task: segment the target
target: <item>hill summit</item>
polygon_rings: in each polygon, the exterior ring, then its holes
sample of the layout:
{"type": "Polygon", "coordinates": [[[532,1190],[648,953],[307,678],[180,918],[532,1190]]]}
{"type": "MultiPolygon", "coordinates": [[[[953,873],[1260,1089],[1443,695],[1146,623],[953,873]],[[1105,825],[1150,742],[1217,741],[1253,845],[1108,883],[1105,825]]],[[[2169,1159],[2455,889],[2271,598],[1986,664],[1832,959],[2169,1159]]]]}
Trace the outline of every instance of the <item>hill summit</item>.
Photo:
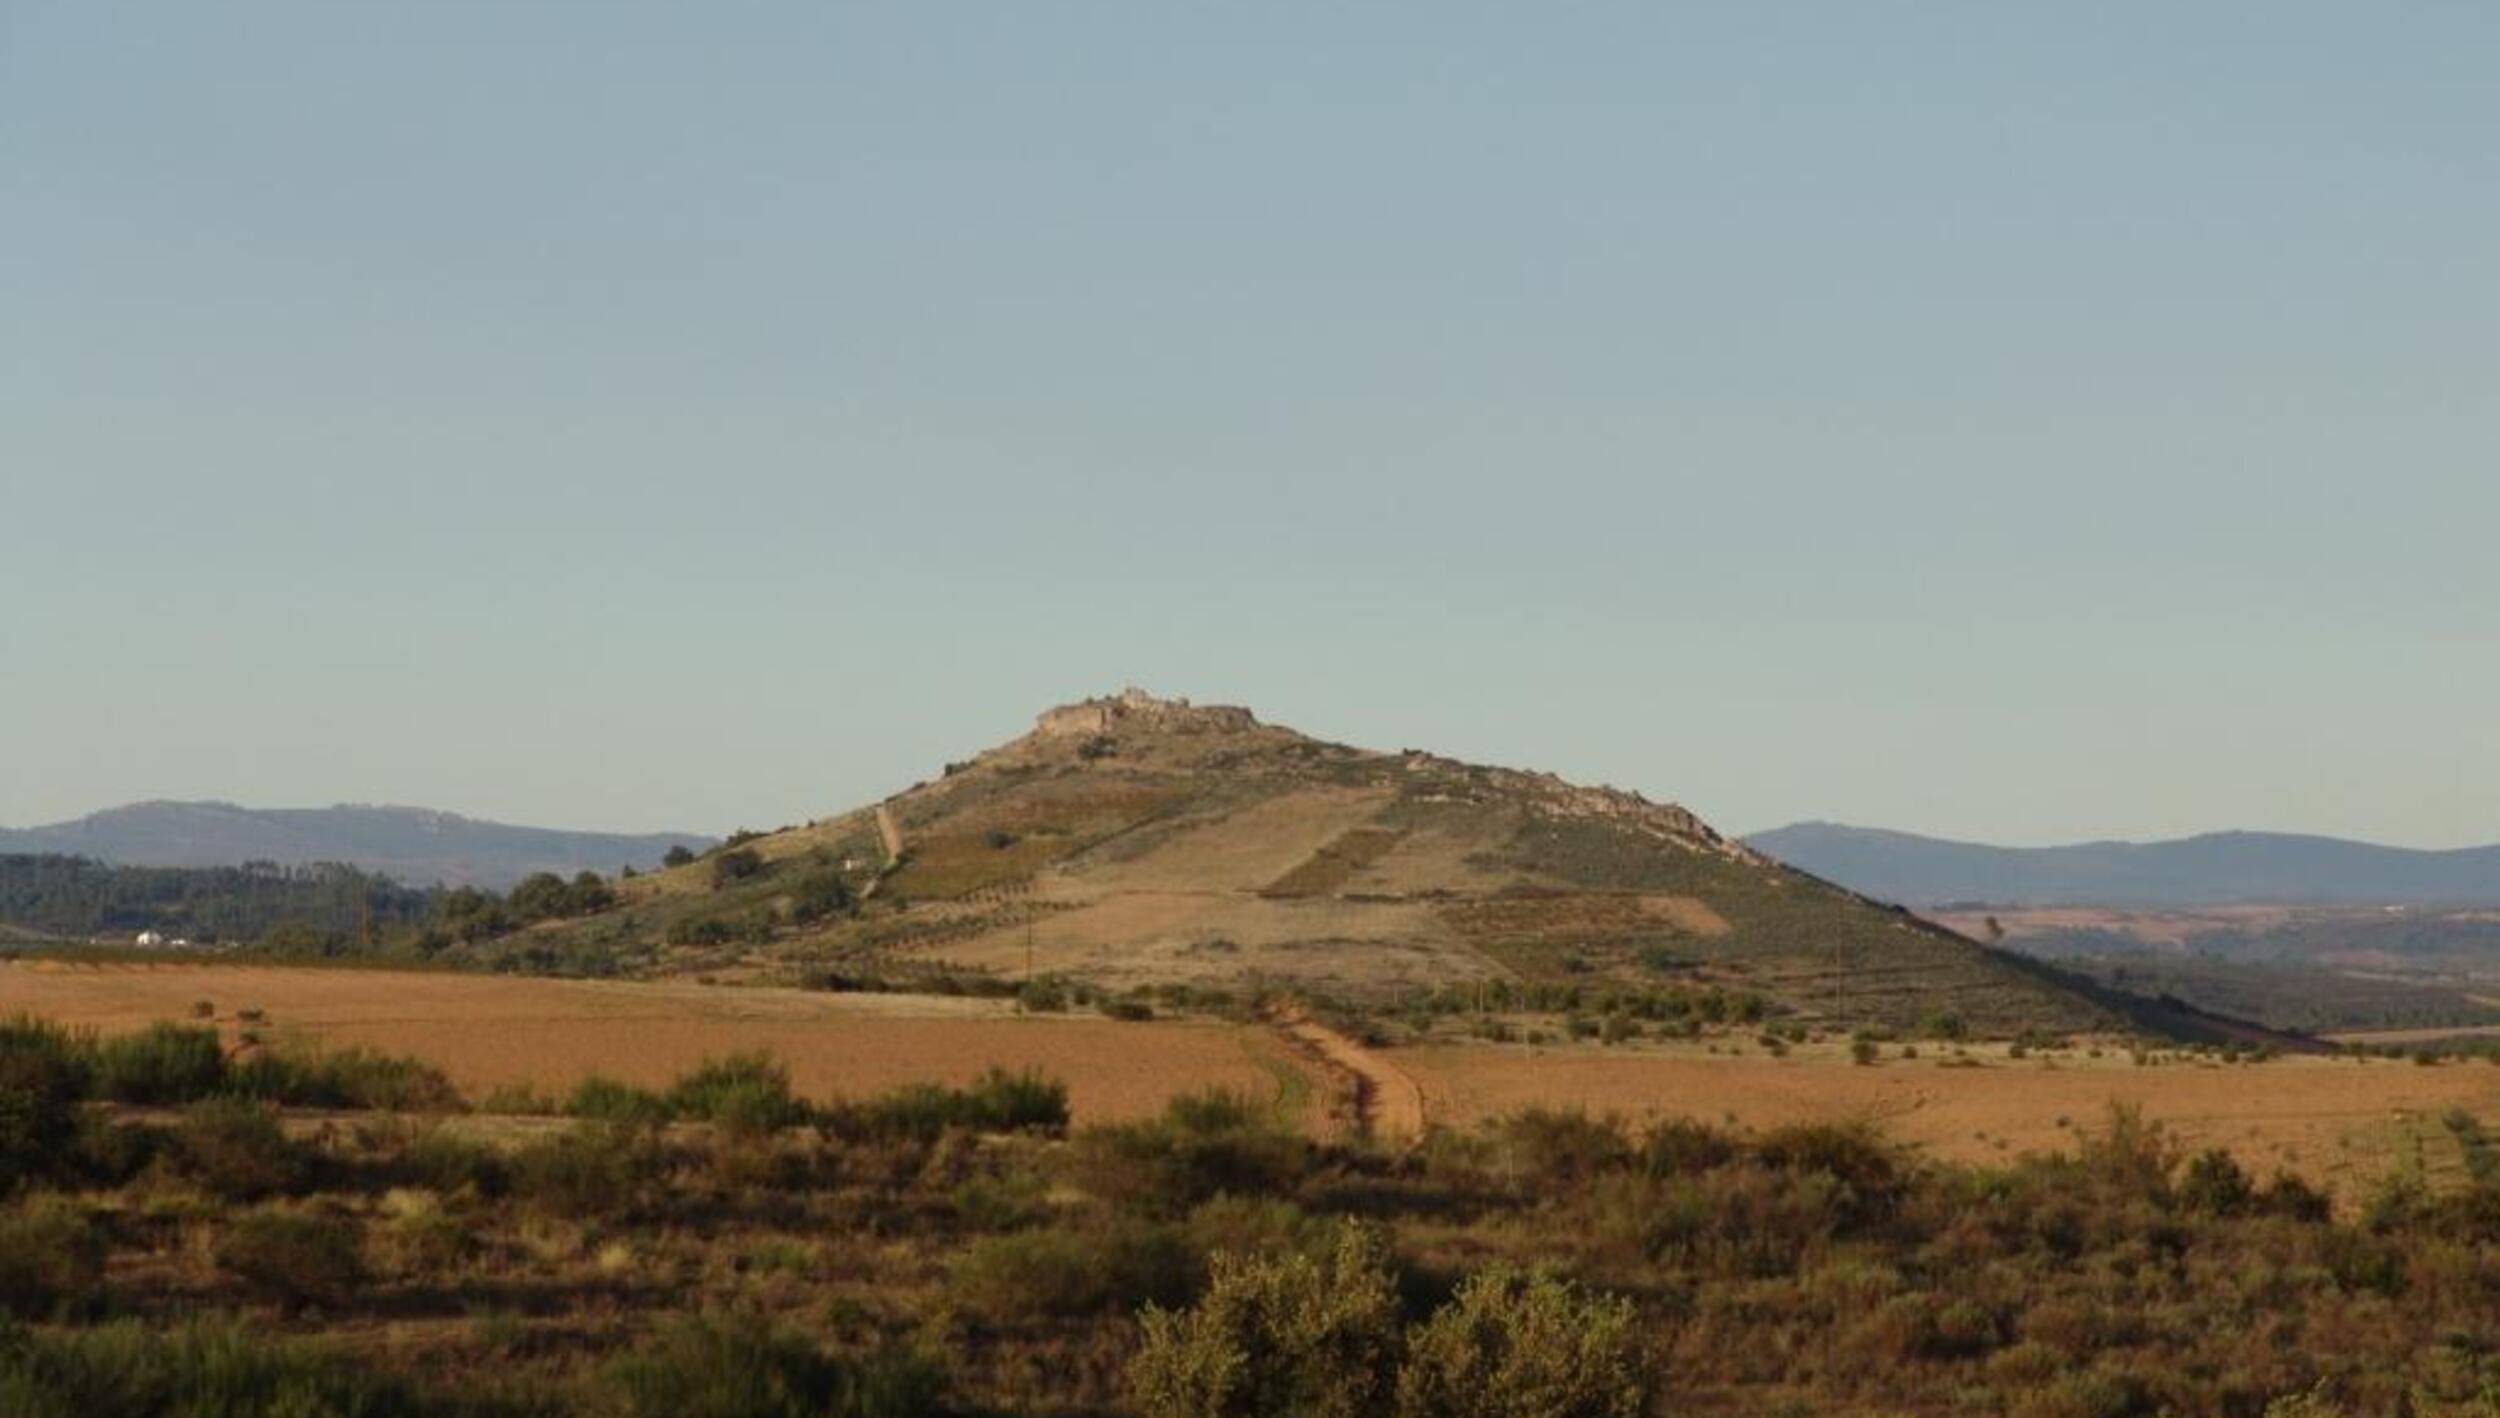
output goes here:
{"type": "Polygon", "coordinates": [[[1942,1016],[1994,1031],[2115,1027],[2125,1006],[2057,973],[1797,872],[1718,832],[1686,807],[1532,771],[1469,764],[1421,750],[1378,751],[1331,743],[1261,721],[1248,708],[1194,704],[1134,690],[1044,710],[1030,731],[871,806],[732,844],[693,863],[621,883],[617,907],[597,918],[542,927],[548,949],[594,941],[641,952],[644,968],[740,973],[947,971],[1070,979],[1105,987],[1239,991],[1273,985],[1380,1007],[1428,991],[1509,983],[1654,983],[1747,993],[1798,1014],[1907,1027],[1942,1016]]]}

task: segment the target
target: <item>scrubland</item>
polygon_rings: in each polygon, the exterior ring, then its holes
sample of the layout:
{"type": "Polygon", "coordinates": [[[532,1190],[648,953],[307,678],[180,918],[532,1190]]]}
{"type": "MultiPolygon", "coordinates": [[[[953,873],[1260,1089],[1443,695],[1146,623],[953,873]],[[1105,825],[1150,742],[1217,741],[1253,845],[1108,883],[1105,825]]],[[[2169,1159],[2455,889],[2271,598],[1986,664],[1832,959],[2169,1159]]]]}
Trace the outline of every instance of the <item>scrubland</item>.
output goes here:
{"type": "MultiPolygon", "coordinates": [[[[661,1084],[600,1077],[473,1098],[436,1066],[369,1050],[271,1044],[235,1051],[215,1024],[173,1020],[100,1037],[21,1017],[0,1030],[0,1406],[19,1414],[424,1415],[1178,1414],[1539,1415],[1900,1413],[2061,1415],[2488,1413],[2500,1380],[2500,1158],[2471,1109],[2445,1112],[2372,1185],[2339,1195],[2198,1144],[2125,1105],[2070,1119],[2055,1150],[1972,1162],[1920,1155],[1866,1121],[1728,1125],[1713,1097],[1630,1121],[1528,1101],[1399,1146],[1314,1141],[1274,1096],[1182,1089],[1147,1116],[1092,1118],[1038,1070],[814,1096],[767,1053],[724,1053],[661,1084]]],[[[2354,1073],[2500,1078],[2486,1066],[2370,1064],[2354,1073]]],[[[1899,1056],[1816,1065],[1850,1077],[1914,1070],[1899,1056]]]]}

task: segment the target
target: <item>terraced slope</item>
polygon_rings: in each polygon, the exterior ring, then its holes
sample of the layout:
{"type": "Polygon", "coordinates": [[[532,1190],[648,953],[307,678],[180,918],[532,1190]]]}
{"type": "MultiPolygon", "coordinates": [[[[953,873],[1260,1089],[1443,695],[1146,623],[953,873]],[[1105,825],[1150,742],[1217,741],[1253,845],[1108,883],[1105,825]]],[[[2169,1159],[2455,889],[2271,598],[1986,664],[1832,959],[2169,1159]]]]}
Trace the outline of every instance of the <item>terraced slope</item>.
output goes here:
{"type": "Polygon", "coordinates": [[[2114,1004],[2052,973],[1775,863],[1676,806],[1534,773],[1322,742],[1229,709],[1129,694],[1046,712],[1033,731],[872,807],[744,844],[762,863],[750,877],[725,876],[714,858],[625,883],[615,912],[541,930],[549,950],[620,949],[646,969],[770,972],[928,968],[1059,975],[1109,986],[1273,982],[1350,999],[1390,1002],[1406,992],[1483,980],[1612,979],[1750,988],[1804,1015],[1905,1026],[1948,1013],[1983,1031],[2110,1027],[2114,1004]],[[876,819],[882,810],[906,844],[890,864],[876,819]]]}

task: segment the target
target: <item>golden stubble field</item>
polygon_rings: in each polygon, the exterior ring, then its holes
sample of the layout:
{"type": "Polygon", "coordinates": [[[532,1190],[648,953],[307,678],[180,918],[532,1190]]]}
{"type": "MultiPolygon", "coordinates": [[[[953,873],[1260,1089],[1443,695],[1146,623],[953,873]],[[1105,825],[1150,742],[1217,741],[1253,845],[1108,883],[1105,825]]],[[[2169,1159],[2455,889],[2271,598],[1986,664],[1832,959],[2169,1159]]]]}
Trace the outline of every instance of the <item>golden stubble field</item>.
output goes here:
{"type": "Polygon", "coordinates": [[[1074,1113],[1094,1121],[1151,1114],[1176,1092],[1217,1085],[1298,1106],[1321,1093],[1291,1050],[1267,1029],[1222,1023],[1123,1023],[1093,1016],[1018,1016],[1008,1002],[927,996],[847,995],[687,983],[627,983],[349,969],[17,963],[0,963],[0,1017],[26,1011],[108,1034],[190,1017],[194,1002],[207,1001],[230,1034],[239,1010],[263,1010],[268,1037],[364,1045],[433,1062],[473,1098],[505,1084],[528,1083],[559,1093],[593,1072],[638,1085],[663,1085],[708,1057],[762,1048],[788,1063],[796,1090],[818,1100],[872,1094],[909,1081],[967,1082],[991,1066],[1040,1069],[1068,1082],[1074,1113]]]}
{"type": "MultiPolygon", "coordinates": [[[[205,999],[229,1031],[244,1008],[265,1011],[269,1035],[368,1045],[433,1061],[473,1097],[514,1082],[559,1092],[593,1071],[642,1085],[661,1085],[707,1057],[762,1048],[785,1060],[800,1091],[817,1098],[860,1096],[912,1081],[966,1081],[991,1066],[1038,1068],[1067,1080],[1081,1122],[1153,1113],[1174,1093],[1215,1086],[1275,1099],[1318,1126],[1331,1091],[1309,1048],[1263,1026],[1199,1021],[1116,1022],[1091,1016],[1018,1016],[1007,1002],[904,995],[832,995],[760,987],[578,981],[366,970],[23,962],[0,964],[0,1016],[25,1011],[110,1033],[188,1016],[205,999]]],[[[1703,1044],[1551,1047],[1457,1043],[1379,1051],[1372,1057],[1398,1081],[1410,1079],[1429,1123],[1469,1125],[1536,1103],[1640,1120],[1671,1114],[1758,1128],[1798,1121],[1864,1119],[1937,1159],[1983,1163],[2072,1146],[2078,1130],[2100,1126],[2112,1102],[2136,1105],[2192,1147],[2225,1146],[2261,1173],[2282,1166],[2348,1194],[2413,1156],[2437,1173],[2455,1167],[2440,1119],[2453,1108],[2500,1122],[2500,1066],[2299,1058],[2230,1066],[2184,1059],[2140,1067],[2124,1051],[2012,1059],[2001,1046],[1972,1046],[1979,1067],[1942,1067],[1935,1056],[1854,1066],[1835,1043],[1801,1046],[1779,1059],[1757,1049],[1712,1055],[1703,1044]]]]}
{"type": "Polygon", "coordinates": [[[2139,1067],[2124,1048],[2107,1048],[2102,1057],[2012,1058],[2003,1046],[1971,1045],[1976,1067],[1943,1067],[1932,1046],[1920,1057],[1855,1066],[1836,1042],[1797,1047],[1786,1057],[1712,1055],[1699,1043],[1641,1050],[1543,1049],[1471,1044],[1400,1050],[1394,1056],[1421,1089],[1427,1114],[1437,1122],[1465,1124],[1531,1105],[1563,1101],[1636,1120],[1672,1114],[1755,1127],[1831,1119],[1866,1119],[1931,1157],[1965,1163],[2005,1162],[2025,1153],[2073,1149],[2078,1132],[2103,1127],[2113,1103],[2135,1106],[2191,1148],[2224,1146],[2262,1176],[2279,1166],[2347,1194],[2416,1155],[2435,1176],[2459,1165],[2441,1118],[2461,1108],[2488,1125],[2500,1119],[2500,1067],[2472,1061],[2425,1067],[2403,1061],[2292,1057],[2239,1066],[2182,1058],[2139,1067]]]}

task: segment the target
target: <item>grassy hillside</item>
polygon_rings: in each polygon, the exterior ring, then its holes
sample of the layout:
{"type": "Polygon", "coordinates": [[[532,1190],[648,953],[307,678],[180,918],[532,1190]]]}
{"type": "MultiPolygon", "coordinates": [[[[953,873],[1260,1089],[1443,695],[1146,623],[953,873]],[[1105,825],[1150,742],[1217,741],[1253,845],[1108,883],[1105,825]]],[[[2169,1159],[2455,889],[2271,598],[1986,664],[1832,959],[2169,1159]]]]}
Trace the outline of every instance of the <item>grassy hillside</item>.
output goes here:
{"type": "Polygon", "coordinates": [[[748,978],[949,976],[1009,985],[1031,972],[1118,990],[1242,991],[1277,985],[1355,1006],[1383,1007],[1469,981],[1621,991],[1678,987],[1752,992],[1782,1014],[1907,1029],[1948,1017],[1977,1032],[2070,1031],[2119,1023],[2108,999],[2050,972],[1782,866],[1722,836],[1682,808],[1532,773],[1320,742],[1233,710],[1130,696],[1052,710],[1034,731],[871,807],[722,847],[690,863],[622,883],[613,910],[533,927],[523,945],[554,957],[598,949],[643,972],[707,972],[748,978]],[[890,855],[876,819],[882,809],[901,840],[890,855]]]}

